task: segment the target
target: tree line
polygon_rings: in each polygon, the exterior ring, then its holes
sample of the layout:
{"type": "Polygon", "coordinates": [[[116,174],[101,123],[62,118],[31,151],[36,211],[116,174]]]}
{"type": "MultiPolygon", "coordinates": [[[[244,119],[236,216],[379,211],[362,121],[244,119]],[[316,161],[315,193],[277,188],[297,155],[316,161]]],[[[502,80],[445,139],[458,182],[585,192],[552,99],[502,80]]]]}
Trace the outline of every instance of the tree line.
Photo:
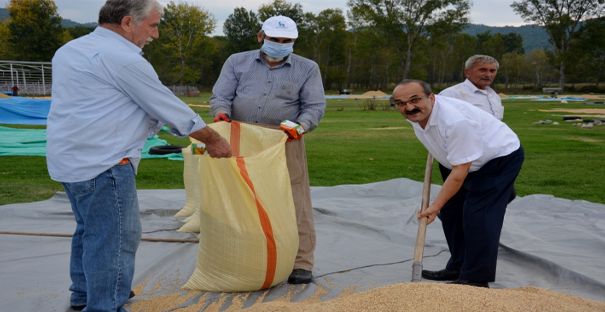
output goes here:
{"type": "MultiPolygon", "coordinates": [[[[319,63],[325,90],[388,90],[405,77],[426,80],[438,88],[464,80],[464,61],[473,54],[488,54],[499,60],[500,66],[497,82],[502,83],[506,89],[530,85],[536,88],[549,84],[590,83],[598,93],[605,60],[605,18],[599,15],[605,10],[604,0],[522,0],[513,2],[512,9],[527,22],[542,26],[548,34],[554,50],[523,50],[523,37],[515,33],[502,34],[486,32],[473,36],[461,32],[468,23],[471,6],[470,0],[349,0],[346,13],[340,8],[326,9],[317,14],[304,11],[302,5],[281,0],[275,0],[260,6],[257,12],[236,7],[224,23],[223,30],[224,36],[209,36],[214,32],[217,22],[212,13],[203,7],[175,1],[167,3],[159,29],[160,37],[144,48],[145,56],[153,65],[165,85],[196,85],[207,89],[213,86],[227,57],[234,53],[260,48],[256,36],[264,20],[277,14],[291,17],[298,24],[299,36],[294,45],[295,53],[319,63]]],[[[0,24],[0,60],[49,61],[60,46],[73,39],[86,34],[95,29],[85,27],[63,28],[53,0],[11,0],[6,8],[10,16],[0,24]]]]}

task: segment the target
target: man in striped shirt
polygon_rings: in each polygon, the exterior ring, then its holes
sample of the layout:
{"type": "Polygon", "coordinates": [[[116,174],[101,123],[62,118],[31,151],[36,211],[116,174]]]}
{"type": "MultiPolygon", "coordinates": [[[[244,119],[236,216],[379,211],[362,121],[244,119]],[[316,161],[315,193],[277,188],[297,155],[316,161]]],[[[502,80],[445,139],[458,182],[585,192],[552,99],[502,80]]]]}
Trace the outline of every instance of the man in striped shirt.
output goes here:
{"type": "MultiPolygon", "coordinates": [[[[317,127],[324,114],[326,103],[319,67],[315,62],[292,53],[294,43],[298,35],[296,24],[289,17],[275,16],[266,20],[257,36],[261,49],[244,52],[231,55],[224,64],[220,75],[213,89],[213,94],[210,100],[211,115],[215,116],[215,121],[228,121],[233,120],[259,124],[267,127],[279,129],[280,123],[286,119],[301,125],[306,134],[317,127]]],[[[314,264],[315,234],[304,140],[302,135],[290,138],[286,144],[286,159],[290,177],[299,233],[299,248],[293,270],[288,280],[290,284],[304,284],[312,281],[312,271],[314,264]]]]}

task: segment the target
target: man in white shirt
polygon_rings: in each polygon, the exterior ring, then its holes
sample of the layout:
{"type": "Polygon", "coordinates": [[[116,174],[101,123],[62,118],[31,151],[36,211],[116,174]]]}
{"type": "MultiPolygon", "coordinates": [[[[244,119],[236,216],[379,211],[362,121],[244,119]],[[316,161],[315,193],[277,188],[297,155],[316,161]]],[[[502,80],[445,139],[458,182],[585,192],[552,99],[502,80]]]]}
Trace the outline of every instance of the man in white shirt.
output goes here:
{"type": "Polygon", "coordinates": [[[135,176],[147,135],[152,135],[165,123],[171,126],[171,133],[180,137],[189,136],[205,143],[211,157],[230,157],[232,153],[228,142],[205,124],[201,118],[161,83],[151,65],[141,55],[143,46],[159,36],[157,28],[164,8],[155,0],[108,0],[99,12],[99,26],[90,34],[71,41],[59,49],[53,58],[53,79],[51,107],[47,121],[47,167],[52,179],[61,182],[70,201],[76,222],[76,229],[73,236],[70,263],[71,290],[70,307],[75,310],[125,312],[123,306],[132,295],[131,286],[134,274],[135,256],[141,236],[141,232],[135,176]]]}
{"type": "Polygon", "coordinates": [[[496,267],[499,239],[506,209],[514,182],[521,168],[524,158],[524,153],[517,135],[506,125],[491,115],[466,102],[432,94],[429,84],[418,80],[404,80],[393,90],[393,98],[401,114],[410,121],[418,138],[438,162],[451,171],[436,198],[429,206],[425,212],[418,212],[418,219],[427,217],[429,225],[440,214],[444,232],[451,255],[445,269],[438,271],[422,270],[422,277],[433,280],[451,280],[453,284],[460,284],[481,287],[489,287],[489,283],[495,280],[496,267]]]}
{"type": "Polygon", "coordinates": [[[459,99],[472,104],[493,115],[499,120],[503,119],[504,108],[502,105],[500,96],[490,87],[494,80],[498,70],[499,64],[495,58],[485,55],[473,55],[466,61],[465,66],[464,73],[467,79],[463,82],[448,88],[440,92],[439,95],[459,99]]]}

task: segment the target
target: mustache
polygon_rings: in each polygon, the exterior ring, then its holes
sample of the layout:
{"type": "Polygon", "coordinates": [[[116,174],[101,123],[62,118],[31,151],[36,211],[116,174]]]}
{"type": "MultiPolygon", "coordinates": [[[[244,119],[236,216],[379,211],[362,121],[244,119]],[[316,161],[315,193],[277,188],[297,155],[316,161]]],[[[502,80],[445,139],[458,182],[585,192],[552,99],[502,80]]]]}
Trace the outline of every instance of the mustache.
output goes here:
{"type": "Polygon", "coordinates": [[[412,109],[414,110],[408,111],[406,109],[405,114],[408,115],[414,114],[420,112],[420,109],[416,108],[412,109]]]}

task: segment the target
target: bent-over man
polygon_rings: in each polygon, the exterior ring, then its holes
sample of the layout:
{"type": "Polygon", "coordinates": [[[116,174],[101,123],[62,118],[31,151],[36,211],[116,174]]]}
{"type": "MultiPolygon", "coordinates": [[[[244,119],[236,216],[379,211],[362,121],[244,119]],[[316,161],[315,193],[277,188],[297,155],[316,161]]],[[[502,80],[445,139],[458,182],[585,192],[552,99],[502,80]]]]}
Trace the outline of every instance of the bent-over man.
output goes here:
{"type": "Polygon", "coordinates": [[[495,280],[496,267],[499,239],[506,209],[514,182],[521,168],[524,158],[524,152],[517,135],[506,125],[493,116],[466,102],[432,94],[429,84],[418,80],[403,80],[393,91],[394,100],[401,114],[412,124],[417,137],[438,162],[451,171],[445,180],[443,186],[435,199],[424,212],[418,211],[418,219],[427,217],[429,225],[440,214],[444,232],[451,255],[445,269],[437,271],[422,270],[422,275],[425,279],[448,281],[452,283],[482,287],[489,287],[489,283],[495,280]]]}

